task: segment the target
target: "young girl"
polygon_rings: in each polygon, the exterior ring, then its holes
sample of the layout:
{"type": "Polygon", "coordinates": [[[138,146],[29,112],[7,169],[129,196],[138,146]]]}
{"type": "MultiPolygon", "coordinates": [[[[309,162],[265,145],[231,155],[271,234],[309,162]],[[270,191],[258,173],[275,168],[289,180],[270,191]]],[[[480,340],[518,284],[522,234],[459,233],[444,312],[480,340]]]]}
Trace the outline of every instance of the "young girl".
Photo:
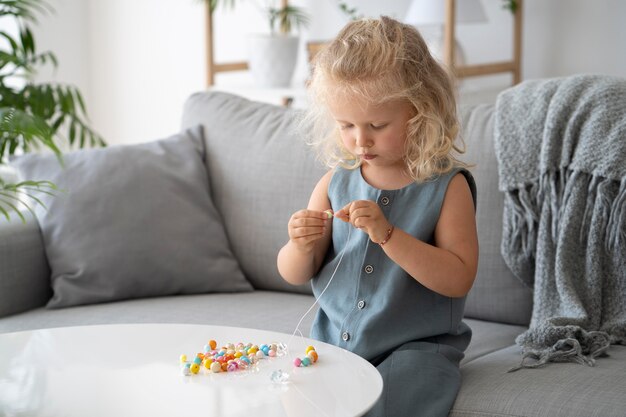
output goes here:
{"type": "Polygon", "coordinates": [[[289,241],[278,254],[278,267],[283,279],[295,285],[310,281],[320,306],[312,328],[312,337],[352,351],[376,365],[384,380],[383,394],[368,416],[447,416],[460,386],[459,362],[471,338],[471,330],[462,320],[465,297],[472,285],[477,270],[478,248],[474,213],[475,186],[471,174],[450,154],[458,150],[453,143],[459,131],[452,83],[446,71],[431,57],[421,35],[412,27],[383,16],[380,20],[367,19],[349,23],[331,44],[317,54],[309,87],[314,100],[310,116],[322,128],[332,121],[331,130],[317,144],[332,170],[322,177],[312,193],[308,207],[293,214],[288,224],[289,241]],[[332,277],[332,281],[323,297],[318,298],[332,277]]]}

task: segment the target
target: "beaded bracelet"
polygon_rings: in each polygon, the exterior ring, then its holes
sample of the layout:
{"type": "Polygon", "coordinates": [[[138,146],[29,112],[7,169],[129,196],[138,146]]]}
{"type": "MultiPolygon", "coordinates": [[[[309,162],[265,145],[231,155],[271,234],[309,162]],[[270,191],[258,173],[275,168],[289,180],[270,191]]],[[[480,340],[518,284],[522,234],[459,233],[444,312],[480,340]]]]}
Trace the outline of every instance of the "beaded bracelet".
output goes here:
{"type": "Polygon", "coordinates": [[[396,227],[392,225],[390,229],[387,230],[387,234],[384,240],[378,244],[382,246],[387,243],[391,237],[392,234],[395,228],[396,227]]]}

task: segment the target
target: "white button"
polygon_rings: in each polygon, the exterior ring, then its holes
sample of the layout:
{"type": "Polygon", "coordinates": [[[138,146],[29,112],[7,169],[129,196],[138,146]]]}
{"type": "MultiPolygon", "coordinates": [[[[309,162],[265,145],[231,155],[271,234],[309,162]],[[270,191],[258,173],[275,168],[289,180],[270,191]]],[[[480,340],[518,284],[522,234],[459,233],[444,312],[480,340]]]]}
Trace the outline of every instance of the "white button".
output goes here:
{"type": "Polygon", "coordinates": [[[350,336],[348,332],[343,332],[342,336],[342,340],[346,342],[350,339],[350,336]]]}
{"type": "Polygon", "coordinates": [[[385,196],[386,197],[382,197],[381,200],[382,205],[386,206],[390,203],[390,199],[389,198],[385,196]]]}
{"type": "Polygon", "coordinates": [[[359,309],[363,309],[364,308],[366,303],[365,302],[364,300],[360,300],[357,305],[359,309]]]}
{"type": "Polygon", "coordinates": [[[371,274],[374,270],[373,266],[371,265],[366,265],[364,269],[367,274],[371,274]]]}

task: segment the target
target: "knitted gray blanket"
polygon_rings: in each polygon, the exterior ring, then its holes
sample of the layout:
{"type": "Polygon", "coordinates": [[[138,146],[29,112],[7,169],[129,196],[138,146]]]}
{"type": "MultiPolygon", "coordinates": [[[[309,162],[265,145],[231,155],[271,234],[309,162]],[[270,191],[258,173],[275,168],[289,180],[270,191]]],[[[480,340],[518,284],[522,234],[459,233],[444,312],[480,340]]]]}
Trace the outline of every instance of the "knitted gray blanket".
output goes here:
{"type": "Polygon", "coordinates": [[[626,344],[626,79],[604,76],[580,75],[571,77],[525,82],[500,94],[496,102],[495,145],[499,174],[499,189],[505,193],[503,236],[501,251],[506,263],[518,278],[534,289],[534,305],[529,329],[515,339],[522,350],[521,364],[510,370],[540,366],[550,362],[573,361],[593,366],[596,357],[605,355],[610,344],[626,344]]]}

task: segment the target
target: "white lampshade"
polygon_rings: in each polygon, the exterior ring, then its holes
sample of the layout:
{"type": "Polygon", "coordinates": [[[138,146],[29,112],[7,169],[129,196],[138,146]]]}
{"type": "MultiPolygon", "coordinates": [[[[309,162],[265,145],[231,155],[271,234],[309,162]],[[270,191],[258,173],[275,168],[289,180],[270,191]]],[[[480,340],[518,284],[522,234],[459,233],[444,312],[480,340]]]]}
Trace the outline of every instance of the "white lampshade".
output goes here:
{"type": "MultiPolygon", "coordinates": [[[[413,0],[405,17],[404,22],[415,26],[426,25],[443,25],[445,18],[445,0],[413,0]]],[[[487,21],[483,7],[480,0],[456,0],[456,22],[461,23],[478,23],[487,21]]]]}

